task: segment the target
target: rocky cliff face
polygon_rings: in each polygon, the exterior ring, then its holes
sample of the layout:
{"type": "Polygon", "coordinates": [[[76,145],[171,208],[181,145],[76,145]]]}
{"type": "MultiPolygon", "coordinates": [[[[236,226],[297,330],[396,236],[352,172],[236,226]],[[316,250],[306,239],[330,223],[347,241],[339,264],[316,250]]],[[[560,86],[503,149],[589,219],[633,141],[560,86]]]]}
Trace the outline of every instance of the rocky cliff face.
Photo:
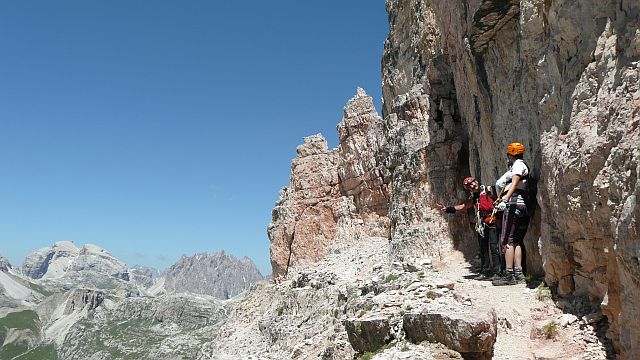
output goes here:
{"type": "Polygon", "coordinates": [[[211,254],[202,253],[189,257],[183,255],[178,262],[167,269],[163,276],[164,280],[164,288],[167,293],[179,293],[188,292],[213,296],[219,299],[228,299],[246,290],[255,282],[263,278],[252,260],[248,258],[238,259],[223,252],[211,254]]]}
{"type": "MultiPolygon", "coordinates": [[[[468,144],[457,153],[466,160],[457,165],[460,172],[468,166],[470,173],[485,182],[492,182],[503,171],[504,149],[512,140],[524,143],[528,151],[524,159],[531,164],[537,179],[539,213],[529,231],[529,259],[534,267],[542,259],[548,283],[556,285],[560,295],[584,296],[608,315],[611,326],[610,334],[619,352],[625,356],[639,353],[640,327],[631,318],[640,308],[638,222],[640,210],[637,204],[640,151],[640,102],[639,73],[640,47],[639,19],[640,3],[626,1],[584,2],[554,1],[468,1],[460,2],[407,0],[387,2],[391,23],[391,32],[385,47],[383,66],[386,121],[405,116],[396,106],[408,96],[415,103],[427,96],[431,105],[453,104],[452,113],[459,115],[462,131],[451,139],[468,144]],[[444,83],[449,91],[449,96],[442,97],[444,83]]],[[[422,119],[432,127],[441,126],[437,110],[422,119]]],[[[448,175],[440,179],[428,179],[431,185],[456,182],[458,178],[448,175]]],[[[429,152],[427,161],[439,163],[438,152],[429,152]]]]}
{"type": "MultiPolygon", "coordinates": [[[[472,174],[490,185],[505,171],[505,148],[512,141],[522,142],[527,150],[525,158],[537,180],[537,207],[526,238],[528,271],[546,274],[546,281],[554,286],[562,297],[586,298],[593,311],[604,311],[610,323],[609,334],[621,358],[632,358],[640,353],[640,324],[633,319],[640,308],[640,247],[639,238],[640,152],[640,4],[636,1],[469,0],[465,1],[419,0],[387,0],[390,28],[382,64],[383,84],[383,118],[360,123],[365,127],[351,144],[341,133],[339,151],[328,151],[319,136],[306,140],[292,166],[291,187],[282,192],[269,229],[274,277],[285,276],[289,267],[319,258],[330,243],[358,235],[371,213],[392,242],[391,258],[425,255],[438,257],[456,248],[473,254],[473,235],[460,216],[441,215],[433,209],[436,201],[448,203],[465,199],[460,184],[462,177],[472,174]],[[357,164],[352,171],[336,170],[337,164],[357,164]],[[350,192],[353,183],[359,184],[361,191],[350,192]],[[437,241],[443,233],[452,241],[437,241]],[[340,149],[347,149],[353,157],[343,155],[340,149]]],[[[345,109],[345,119],[350,118],[352,99],[345,109]]]]}
{"type": "Polygon", "coordinates": [[[293,161],[291,168],[291,186],[281,190],[279,199],[273,211],[273,219],[268,231],[271,242],[271,260],[274,279],[280,279],[286,276],[290,268],[316,262],[326,254],[326,249],[336,241],[348,243],[363,236],[388,236],[389,229],[388,206],[390,176],[382,164],[382,122],[374,107],[372,99],[360,88],[357,93],[345,106],[343,119],[338,125],[340,140],[339,148],[329,151],[326,140],[319,134],[305,138],[304,143],[296,148],[298,155],[293,161]]]}

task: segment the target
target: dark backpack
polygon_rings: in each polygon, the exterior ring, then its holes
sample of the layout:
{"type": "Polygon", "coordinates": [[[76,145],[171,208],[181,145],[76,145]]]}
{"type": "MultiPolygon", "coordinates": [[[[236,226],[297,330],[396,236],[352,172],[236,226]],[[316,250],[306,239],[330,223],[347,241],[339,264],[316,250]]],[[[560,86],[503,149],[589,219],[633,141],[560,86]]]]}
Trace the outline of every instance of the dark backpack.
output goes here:
{"type": "MultiPolygon", "coordinates": [[[[523,161],[528,170],[528,174],[523,178],[527,180],[527,190],[520,192],[524,199],[527,211],[527,215],[532,218],[537,207],[537,202],[536,198],[537,192],[537,176],[533,173],[532,169],[529,164],[523,161]]],[[[507,184],[511,182],[512,181],[508,181],[507,184]]]]}

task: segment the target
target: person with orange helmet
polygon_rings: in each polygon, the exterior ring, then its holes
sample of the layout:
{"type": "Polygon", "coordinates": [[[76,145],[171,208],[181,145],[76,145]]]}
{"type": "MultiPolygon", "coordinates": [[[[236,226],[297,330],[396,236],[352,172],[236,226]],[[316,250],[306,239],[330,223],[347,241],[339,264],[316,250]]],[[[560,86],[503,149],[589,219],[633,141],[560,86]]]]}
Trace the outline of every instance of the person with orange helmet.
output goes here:
{"type": "Polygon", "coordinates": [[[463,212],[469,209],[473,208],[475,212],[475,230],[478,234],[479,256],[481,264],[480,273],[475,279],[478,280],[492,280],[497,279],[502,267],[503,262],[498,249],[498,238],[497,221],[492,217],[493,203],[496,197],[494,187],[481,185],[475,177],[468,177],[463,180],[463,187],[471,193],[470,197],[463,203],[453,206],[446,206],[441,204],[437,204],[440,211],[447,213],[452,213],[463,212]]]}
{"type": "Polygon", "coordinates": [[[530,171],[523,159],[525,148],[520,142],[513,142],[507,146],[507,155],[509,162],[509,169],[496,183],[496,187],[503,189],[506,194],[497,201],[496,208],[504,212],[500,237],[500,251],[504,255],[506,268],[504,277],[493,281],[493,285],[497,286],[506,285],[513,285],[526,282],[523,272],[522,256],[524,248],[524,239],[528,214],[526,204],[526,199],[528,195],[529,175],[530,171]]]}

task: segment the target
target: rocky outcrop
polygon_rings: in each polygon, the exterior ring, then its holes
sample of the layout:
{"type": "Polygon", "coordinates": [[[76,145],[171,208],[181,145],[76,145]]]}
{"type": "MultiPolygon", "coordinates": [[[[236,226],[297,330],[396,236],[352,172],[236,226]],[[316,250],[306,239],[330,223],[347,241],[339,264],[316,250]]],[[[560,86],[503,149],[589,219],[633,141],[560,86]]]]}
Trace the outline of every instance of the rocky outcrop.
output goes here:
{"type": "Polygon", "coordinates": [[[2,271],[7,272],[11,267],[9,260],[0,255],[0,271],[2,271]]]}
{"type": "Polygon", "coordinates": [[[192,256],[183,256],[163,274],[165,291],[170,294],[188,292],[196,294],[210,295],[219,299],[228,299],[246,290],[254,283],[263,278],[253,261],[246,257],[238,259],[223,252],[211,254],[203,253],[192,256]]]}
{"type": "Polygon", "coordinates": [[[279,280],[286,276],[290,268],[316,262],[326,254],[326,250],[334,241],[350,242],[363,236],[387,236],[389,229],[388,207],[389,177],[380,160],[381,149],[382,123],[369,96],[362,89],[358,89],[356,94],[345,106],[343,120],[337,125],[341,143],[338,148],[330,151],[325,139],[319,134],[305,138],[303,143],[296,149],[298,155],[292,162],[290,187],[282,189],[272,215],[272,220],[268,230],[270,241],[271,260],[274,279],[279,280]]]}
{"type": "Polygon", "coordinates": [[[83,311],[90,311],[95,309],[102,304],[105,298],[105,294],[102,292],[89,289],[83,289],[79,288],[73,290],[69,293],[63,313],[66,315],[70,314],[74,312],[83,311]]]}

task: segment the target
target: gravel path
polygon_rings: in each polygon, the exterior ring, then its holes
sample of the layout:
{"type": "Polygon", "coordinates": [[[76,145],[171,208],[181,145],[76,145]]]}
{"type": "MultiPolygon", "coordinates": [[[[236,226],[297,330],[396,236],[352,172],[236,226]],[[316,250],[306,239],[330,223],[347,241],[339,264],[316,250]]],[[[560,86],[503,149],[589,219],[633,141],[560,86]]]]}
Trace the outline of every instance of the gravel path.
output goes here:
{"type": "Polygon", "coordinates": [[[494,349],[494,359],[585,359],[594,360],[614,358],[607,341],[603,336],[607,320],[596,313],[580,317],[563,312],[552,299],[549,291],[537,288],[540,280],[527,285],[493,286],[490,281],[473,280],[474,274],[471,270],[469,264],[459,257],[453,256],[441,263],[440,271],[442,275],[456,282],[456,291],[469,297],[475,306],[491,306],[495,308],[498,318],[498,334],[494,349]]]}

